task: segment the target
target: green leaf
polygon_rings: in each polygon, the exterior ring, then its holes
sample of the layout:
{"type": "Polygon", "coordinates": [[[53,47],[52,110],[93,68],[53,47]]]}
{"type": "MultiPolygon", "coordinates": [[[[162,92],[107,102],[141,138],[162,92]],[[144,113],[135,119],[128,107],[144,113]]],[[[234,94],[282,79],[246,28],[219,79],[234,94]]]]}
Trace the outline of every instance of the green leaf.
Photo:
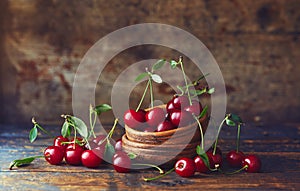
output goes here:
{"type": "Polygon", "coordinates": [[[64,137],[68,137],[70,133],[69,123],[67,121],[67,120],[63,123],[61,131],[61,135],[64,137]]]}
{"type": "Polygon", "coordinates": [[[137,155],[133,153],[129,153],[127,154],[128,156],[131,160],[136,158],[137,156],[137,155]]]}
{"type": "Polygon", "coordinates": [[[102,104],[97,106],[96,106],[94,110],[95,110],[98,115],[99,115],[104,112],[109,111],[113,108],[109,105],[107,104],[102,104]]]}
{"type": "Polygon", "coordinates": [[[235,114],[231,114],[230,116],[230,120],[231,119],[236,122],[241,123],[243,123],[242,119],[237,115],[235,114]]]}
{"type": "Polygon", "coordinates": [[[207,93],[210,94],[214,93],[215,92],[215,88],[212,88],[208,90],[207,93]]]}
{"type": "Polygon", "coordinates": [[[236,126],[235,122],[229,119],[226,119],[226,124],[229,126],[236,126]]]}
{"type": "Polygon", "coordinates": [[[70,117],[75,124],[74,125],[74,126],[78,132],[81,136],[87,139],[88,137],[88,130],[86,124],[80,119],[76,117],[72,116],[70,116],[70,117]]]}
{"type": "Polygon", "coordinates": [[[111,141],[107,141],[106,145],[105,146],[105,150],[104,157],[106,161],[111,162],[112,160],[113,154],[114,156],[115,152],[114,146],[109,142],[111,141]]]}
{"type": "Polygon", "coordinates": [[[209,159],[204,149],[202,149],[202,146],[201,148],[199,144],[196,149],[197,154],[199,155],[205,164],[208,169],[210,169],[210,166],[209,159]]]}
{"type": "Polygon", "coordinates": [[[37,130],[36,124],[30,131],[29,135],[29,139],[31,143],[34,142],[37,137],[38,133],[38,128],[37,130]]]}
{"type": "Polygon", "coordinates": [[[141,80],[149,75],[147,72],[145,72],[140,74],[136,77],[135,81],[137,81],[135,82],[141,81],[141,80]]]}
{"type": "Polygon", "coordinates": [[[163,67],[166,61],[165,59],[161,59],[157,61],[152,67],[152,72],[159,69],[163,67]]]}
{"type": "Polygon", "coordinates": [[[198,118],[201,118],[205,116],[207,112],[208,108],[208,106],[206,105],[201,112],[198,118]]]}
{"type": "Polygon", "coordinates": [[[205,150],[203,149],[202,148],[200,145],[197,145],[196,150],[196,152],[199,156],[203,154],[204,152],[205,154],[205,150]]]}
{"type": "Polygon", "coordinates": [[[154,82],[158,83],[162,83],[162,79],[159,75],[155,74],[151,74],[151,78],[154,82]]]}
{"type": "Polygon", "coordinates": [[[170,65],[172,69],[176,68],[176,66],[180,63],[175,62],[177,61],[171,60],[170,63],[170,65]]]}
{"type": "Polygon", "coordinates": [[[12,170],[13,167],[18,167],[26,165],[28,165],[34,160],[37,158],[41,158],[44,156],[35,156],[33,157],[29,157],[21,159],[19,159],[15,160],[10,163],[9,169],[12,170]]]}

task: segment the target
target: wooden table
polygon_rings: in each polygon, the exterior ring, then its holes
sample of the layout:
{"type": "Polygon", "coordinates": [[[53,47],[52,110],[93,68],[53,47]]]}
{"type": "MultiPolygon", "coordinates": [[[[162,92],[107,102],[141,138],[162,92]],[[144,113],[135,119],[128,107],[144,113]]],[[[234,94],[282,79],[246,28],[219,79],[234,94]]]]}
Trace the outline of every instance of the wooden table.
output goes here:
{"type": "MultiPolygon", "coordinates": [[[[157,174],[157,171],[151,169],[126,174],[116,173],[110,165],[104,165],[97,169],[88,169],[84,167],[78,167],[66,165],[65,164],[58,166],[49,165],[44,159],[38,159],[28,166],[11,170],[7,169],[12,160],[29,156],[40,155],[45,147],[52,144],[52,140],[48,138],[44,135],[40,136],[34,144],[29,143],[28,138],[29,129],[16,130],[21,127],[5,125],[0,126],[0,190],[105,190],[199,190],[203,189],[217,190],[221,189],[234,190],[300,190],[300,156],[299,152],[300,148],[299,141],[300,124],[290,124],[259,126],[249,124],[242,129],[241,144],[241,150],[247,153],[254,153],[260,156],[263,165],[260,173],[249,173],[243,172],[232,175],[225,175],[217,172],[206,174],[197,174],[191,178],[181,178],[174,172],[158,181],[144,182],[141,177],[151,177],[157,174]]],[[[220,146],[224,153],[234,148],[235,144],[235,128],[223,127],[221,135],[220,146]]],[[[59,127],[45,127],[55,132],[59,132],[59,127]]],[[[230,171],[235,169],[228,168],[225,163],[225,170],[230,171]]],[[[120,136],[123,131],[119,130],[116,136],[120,136]]]]}

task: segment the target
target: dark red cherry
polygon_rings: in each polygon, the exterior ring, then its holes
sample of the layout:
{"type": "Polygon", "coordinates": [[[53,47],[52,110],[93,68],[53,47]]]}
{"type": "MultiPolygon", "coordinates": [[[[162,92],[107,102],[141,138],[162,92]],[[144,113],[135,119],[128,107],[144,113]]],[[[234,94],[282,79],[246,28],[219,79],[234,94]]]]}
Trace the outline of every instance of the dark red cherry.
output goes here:
{"type": "Polygon", "coordinates": [[[171,113],[173,111],[177,109],[175,108],[173,103],[173,99],[171,100],[167,103],[166,108],[167,113],[171,113]]]}
{"type": "Polygon", "coordinates": [[[115,151],[122,151],[122,139],[118,139],[120,140],[117,140],[114,147],[115,149],[115,151]]]}
{"type": "Polygon", "coordinates": [[[140,110],[136,112],[135,110],[130,109],[128,110],[124,113],[124,123],[128,126],[134,129],[138,128],[138,127],[142,126],[145,121],[145,112],[144,110],[140,110]]]}
{"type": "Polygon", "coordinates": [[[207,156],[211,159],[212,163],[211,165],[210,163],[211,168],[218,168],[222,166],[222,161],[223,163],[222,157],[219,153],[215,153],[215,155],[213,155],[213,152],[208,151],[207,154],[207,156]]]}
{"type": "Polygon", "coordinates": [[[68,164],[73,165],[80,165],[81,163],[81,155],[84,150],[82,147],[77,144],[76,143],[74,147],[74,144],[70,144],[66,149],[65,154],[65,160],[68,164]]]}
{"type": "MultiPolygon", "coordinates": [[[[216,147],[216,152],[214,152],[222,156],[222,150],[218,147],[216,147]]],[[[212,152],[213,153],[214,148],[212,147],[206,152],[212,152]]]]}
{"type": "Polygon", "coordinates": [[[189,112],[197,116],[199,116],[202,110],[202,107],[199,101],[195,100],[192,100],[192,105],[189,105],[184,108],[184,110],[189,112]]]}
{"type": "Polygon", "coordinates": [[[182,177],[190,177],[194,175],[195,173],[196,167],[194,162],[195,161],[189,158],[182,158],[178,160],[175,165],[175,172],[182,177]]]}
{"type": "Polygon", "coordinates": [[[102,162],[102,158],[101,158],[92,150],[86,150],[82,152],[81,157],[81,161],[84,166],[90,168],[97,168],[102,162]]]}
{"type": "MultiPolygon", "coordinates": [[[[105,140],[107,136],[108,135],[104,135],[100,134],[102,135],[98,135],[96,138],[92,139],[92,141],[90,145],[91,145],[91,148],[100,147],[105,147],[105,146],[107,142],[107,140],[105,140]]],[[[110,142],[113,146],[115,145],[115,141],[113,139],[109,138],[108,138],[110,142]]]]}
{"type": "MultiPolygon", "coordinates": [[[[201,173],[205,173],[209,171],[209,169],[205,164],[203,160],[200,156],[196,156],[194,159],[194,162],[196,166],[196,171],[201,173]]],[[[213,162],[211,158],[209,157],[208,156],[209,162],[209,164],[212,164],[213,162]]]]}
{"type": "Polygon", "coordinates": [[[176,111],[173,111],[170,115],[170,120],[172,124],[176,127],[189,125],[190,124],[194,122],[194,118],[193,118],[192,114],[186,111],[174,110],[176,111]]]}
{"type": "Polygon", "coordinates": [[[44,156],[47,162],[48,162],[53,165],[56,165],[61,163],[64,157],[64,153],[62,149],[60,147],[56,146],[51,146],[47,147],[44,151],[44,156]]]}
{"type": "Polygon", "coordinates": [[[149,126],[154,127],[155,127],[165,119],[165,111],[161,108],[155,107],[157,108],[154,108],[148,111],[145,116],[146,120],[146,122],[147,122],[149,126]]]}
{"type": "Polygon", "coordinates": [[[173,99],[173,106],[177,109],[182,110],[189,105],[189,101],[188,97],[184,96],[175,96],[173,99]]]}
{"type": "Polygon", "coordinates": [[[117,151],[113,157],[113,166],[116,171],[120,173],[126,173],[130,171],[131,165],[131,160],[125,152],[119,151],[118,152],[117,151]]]}
{"type": "Polygon", "coordinates": [[[256,155],[246,155],[243,161],[242,160],[242,165],[243,167],[248,166],[245,169],[246,172],[255,173],[255,172],[259,172],[261,168],[261,162],[260,158],[256,155]]]}
{"type": "Polygon", "coordinates": [[[61,144],[64,142],[69,142],[69,139],[65,137],[61,136],[57,136],[57,138],[56,136],[53,142],[53,146],[56,146],[62,149],[63,151],[64,153],[65,151],[65,150],[68,144],[61,144]]]}
{"type": "Polygon", "coordinates": [[[235,167],[241,167],[242,165],[242,161],[243,161],[245,156],[243,152],[239,151],[238,152],[235,150],[231,150],[233,151],[228,152],[226,156],[227,161],[230,166],[235,167]]]}
{"type": "Polygon", "coordinates": [[[173,124],[169,121],[166,120],[158,124],[156,131],[158,132],[167,131],[175,128],[173,124]]]}

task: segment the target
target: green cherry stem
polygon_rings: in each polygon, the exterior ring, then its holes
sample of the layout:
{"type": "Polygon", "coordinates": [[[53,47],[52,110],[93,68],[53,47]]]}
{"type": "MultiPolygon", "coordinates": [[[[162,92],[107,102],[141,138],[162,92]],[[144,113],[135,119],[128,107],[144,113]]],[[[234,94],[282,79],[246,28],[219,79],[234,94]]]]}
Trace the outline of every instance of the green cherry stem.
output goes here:
{"type": "Polygon", "coordinates": [[[149,79],[146,86],[146,87],[144,91],[141,99],[136,109],[136,112],[139,110],[144,99],[147,92],[149,86],[151,82],[150,81],[149,79]]]}
{"type": "Polygon", "coordinates": [[[46,130],[40,125],[36,122],[35,118],[32,118],[32,123],[35,124],[33,125],[37,127],[46,134],[51,137],[54,137],[54,135],[53,135],[49,132],[46,130]]]}
{"type": "Polygon", "coordinates": [[[241,123],[238,123],[237,133],[237,137],[236,148],[236,152],[239,152],[240,136],[241,123]]]}
{"type": "Polygon", "coordinates": [[[218,138],[222,127],[225,121],[228,119],[229,115],[225,115],[227,116],[223,119],[218,128],[218,130],[215,143],[214,146],[213,155],[215,155],[218,141],[218,138]]]}
{"type": "Polygon", "coordinates": [[[151,78],[149,78],[149,84],[150,94],[150,98],[151,108],[155,107],[154,106],[153,90],[153,88],[151,78]]]}
{"type": "Polygon", "coordinates": [[[188,98],[189,100],[189,104],[192,105],[191,96],[190,97],[189,87],[187,81],[186,75],[184,69],[182,59],[182,57],[180,57],[178,62],[180,65],[183,75],[184,81],[185,81],[185,85],[187,89],[188,98]]]}
{"type": "Polygon", "coordinates": [[[144,181],[151,181],[156,180],[165,176],[169,174],[175,170],[175,168],[173,168],[171,169],[165,173],[155,177],[149,178],[143,178],[144,181]]]}
{"type": "Polygon", "coordinates": [[[145,166],[154,168],[158,170],[160,174],[163,174],[164,172],[161,168],[155,165],[151,164],[137,163],[133,164],[135,166],[145,166]]]}
{"type": "Polygon", "coordinates": [[[204,137],[203,133],[202,126],[198,118],[193,114],[194,119],[197,121],[200,131],[201,139],[201,147],[203,151],[204,149],[204,137]]]}
{"type": "Polygon", "coordinates": [[[91,104],[90,107],[89,118],[91,131],[90,131],[92,136],[95,138],[96,138],[95,131],[94,133],[94,128],[96,121],[96,117],[97,117],[95,112],[91,104]],[[94,119],[93,117],[94,115],[94,119]]]}
{"type": "Polygon", "coordinates": [[[247,166],[249,165],[246,165],[241,168],[235,171],[231,172],[225,172],[220,169],[222,168],[218,168],[218,171],[224,174],[228,175],[232,175],[240,172],[249,167],[247,166]]]}

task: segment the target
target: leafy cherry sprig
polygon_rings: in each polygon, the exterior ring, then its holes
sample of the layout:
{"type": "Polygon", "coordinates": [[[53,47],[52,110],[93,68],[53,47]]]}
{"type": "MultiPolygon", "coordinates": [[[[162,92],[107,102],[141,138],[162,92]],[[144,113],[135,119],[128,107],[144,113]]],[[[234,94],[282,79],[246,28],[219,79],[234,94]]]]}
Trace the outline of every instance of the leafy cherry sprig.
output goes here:
{"type": "Polygon", "coordinates": [[[33,126],[34,125],[32,129],[30,130],[29,135],[29,140],[32,144],[35,141],[38,135],[38,129],[39,129],[43,132],[51,137],[54,137],[51,133],[44,129],[41,125],[37,123],[34,117],[32,119],[33,126]]]}
{"type": "Polygon", "coordinates": [[[146,68],[146,72],[144,72],[140,74],[136,77],[135,81],[138,82],[145,78],[146,77],[148,77],[148,81],[144,91],[141,99],[136,109],[137,112],[140,108],[147,92],[149,88],[150,94],[150,100],[151,108],[155,107],[154,106],[153,89],[152,81],[156,82],[157,83],[161,83],[163,82],[161,77],[157,74],[153,73],[157,70],[163,67],[166,61],[165,59],[160,59],[153,65],[151,71],[148,70],[148,68],[146,68]]]}

